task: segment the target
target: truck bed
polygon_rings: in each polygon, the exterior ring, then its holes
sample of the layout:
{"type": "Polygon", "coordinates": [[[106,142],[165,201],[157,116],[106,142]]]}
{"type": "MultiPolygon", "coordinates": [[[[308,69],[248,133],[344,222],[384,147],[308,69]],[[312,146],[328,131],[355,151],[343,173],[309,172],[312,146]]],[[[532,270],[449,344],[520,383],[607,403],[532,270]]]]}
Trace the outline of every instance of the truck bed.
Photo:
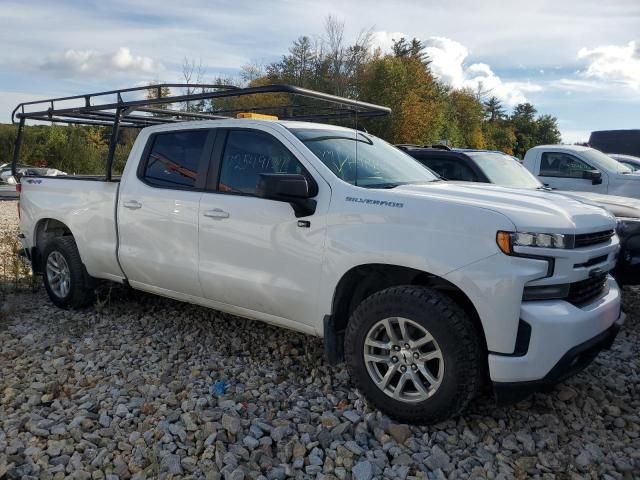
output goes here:
{"type": "Polygon", "coordinates": [[[21,181],[22,189],[20,196],[21,230],[27,238],[29,245],[34,245],[38,241],[35,237],[47,219],[57,220],[68,226],[74,236],[80,253],[89,274],[98,277],[120,280],[123,276],[118,265],[116,254],[117,244],[116,217],[116,205],[119,182],[105,182],[102,176],[60,176],[56,177],[23,177],[21,181]]]}

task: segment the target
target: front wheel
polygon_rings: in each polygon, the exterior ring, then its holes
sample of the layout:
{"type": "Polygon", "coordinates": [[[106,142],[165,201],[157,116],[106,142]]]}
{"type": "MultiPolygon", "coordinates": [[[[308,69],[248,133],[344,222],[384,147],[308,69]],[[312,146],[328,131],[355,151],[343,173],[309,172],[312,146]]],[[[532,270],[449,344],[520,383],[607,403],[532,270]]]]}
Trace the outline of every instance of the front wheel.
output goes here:
{"type": "Polygon", "coordinates": [[[348,323],[345,338],[345,354],[350,373],[358,387],[372,404],[395,419],[415,423],[433,423],[459,414],[478,393],[482,377],[482,351],[479,333],[466,313],[449,297],[433,289],[417,286],[400,286],[385,289],[364,300],[355,310],[348,323]]]}
{"type": "Polygon", "coordinates": [[[91,305],[95,300],[94,282],[87,272],[82,262],[74,238],[69,236],[53,238],[46,246],[43,253],[43,281],[47,292],[52,302],[59,307],[77,309],[91,305]]]}

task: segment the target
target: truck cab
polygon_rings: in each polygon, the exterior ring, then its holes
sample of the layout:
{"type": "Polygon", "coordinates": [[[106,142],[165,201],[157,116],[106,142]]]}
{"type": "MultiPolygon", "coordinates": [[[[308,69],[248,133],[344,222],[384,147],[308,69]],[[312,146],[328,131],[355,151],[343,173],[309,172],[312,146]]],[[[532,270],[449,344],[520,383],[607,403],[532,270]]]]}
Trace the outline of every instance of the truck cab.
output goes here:
{"type": "Polygon", "coordinates": [[[526,152],[523,165],[544,184],[555,189],[562,190],[590,192],[636,198],[640,198],[640,175],[629,167],[615,160],[609,156],[593,148],[574,145],[543,145],[532,148],[526,152]]]}

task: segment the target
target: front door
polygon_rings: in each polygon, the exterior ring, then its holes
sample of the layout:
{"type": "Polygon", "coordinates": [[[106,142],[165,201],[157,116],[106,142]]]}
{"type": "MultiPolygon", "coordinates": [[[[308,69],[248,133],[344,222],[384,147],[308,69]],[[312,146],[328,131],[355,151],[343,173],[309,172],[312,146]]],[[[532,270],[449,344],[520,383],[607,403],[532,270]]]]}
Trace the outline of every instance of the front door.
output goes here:
{"type": "Polygon", "coordinates": [[[585,172],[592,171],[596,171],[597,169],[575,155],[563,152],[543,152],[540,160],[539,179],[542,183],[552,188],[560,190],[595,192],[606,194],[607,192],[608,179],[606,173],[602,172],[602,177],[600,182],[595,182],[591,179],[585,177],[585,172]]]}
{"type": "Polygon", "coordinates": [[[330,190],[327,184],[314,178],[286,144],[287,139],[274,132],[244,129],[228,129],[218,135],[215,148],[219,161],[213,160],[212,165],[219,165],[218,171],[214,173],[211,187],[216,191],[204,192],[200,203],[199,226],[200,277],[204,298],[297,322],[312,324],[317,317],[314,312],[322,263],[325,233],[325,216],[330,200],[330,190]],[[312,185],[317,187],[317,208],[313,215],[297,219],[291,205],[285,202],[264,199],[256,196],[256,186],[259,173],[294,173],[306,175],[312,185]]]}

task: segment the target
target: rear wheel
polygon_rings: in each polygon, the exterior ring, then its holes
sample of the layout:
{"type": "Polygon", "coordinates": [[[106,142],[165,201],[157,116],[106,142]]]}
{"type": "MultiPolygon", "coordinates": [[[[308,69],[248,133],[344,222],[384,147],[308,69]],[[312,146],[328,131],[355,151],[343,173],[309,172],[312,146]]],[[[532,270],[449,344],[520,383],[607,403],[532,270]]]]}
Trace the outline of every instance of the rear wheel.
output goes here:
{"type": "Polygon", "coordinates": [[[94,287],[94,282],[87,272],[82,262],[74,238],[69,236],[53,238],[45,247],[43,255],[43,281],[47,292],[53,303],[62,308],[82,308],[92,304],[95,300],[94,287]]]}
{"type": "Polygon", "coordinates": [[[419,423],[433,423],[459,414],[477,394],[481,383],[481,343],[477,330],[466,313],[446,295],[432,289],[416,286],[401,286],[386,289],[364,300],[354,312],[347,327],[345,342],[345,354],[352,378],[368,400],[381,410],[398,420],[419,423]]]}

